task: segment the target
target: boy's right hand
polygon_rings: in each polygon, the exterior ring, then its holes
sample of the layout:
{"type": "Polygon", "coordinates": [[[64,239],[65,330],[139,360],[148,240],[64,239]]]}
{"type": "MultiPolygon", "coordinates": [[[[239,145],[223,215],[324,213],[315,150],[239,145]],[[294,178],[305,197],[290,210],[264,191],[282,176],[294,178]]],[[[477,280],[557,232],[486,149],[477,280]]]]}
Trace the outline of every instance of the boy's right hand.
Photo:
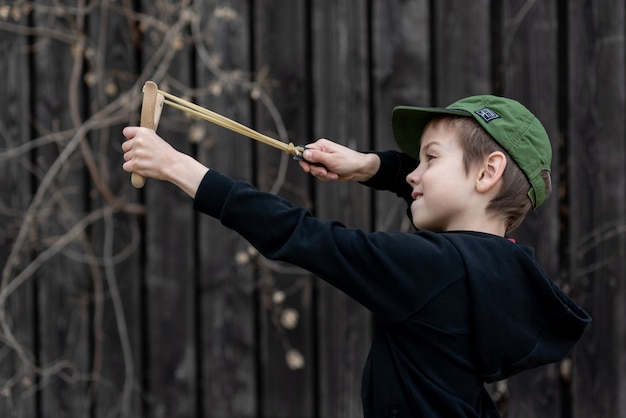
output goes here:
{"type": "Polygon", "coordinates": [[[303,170],[321,180],[326,181],[338,180],[343,181],[353,180],[354,181],[364,181],[368,180],[378,171],[380,164],[379,157],[375,154],[361,153],[326,139],[320,139],[315,142],[307,145],[303,155],[304,161],[298,162],[303,170]]]}

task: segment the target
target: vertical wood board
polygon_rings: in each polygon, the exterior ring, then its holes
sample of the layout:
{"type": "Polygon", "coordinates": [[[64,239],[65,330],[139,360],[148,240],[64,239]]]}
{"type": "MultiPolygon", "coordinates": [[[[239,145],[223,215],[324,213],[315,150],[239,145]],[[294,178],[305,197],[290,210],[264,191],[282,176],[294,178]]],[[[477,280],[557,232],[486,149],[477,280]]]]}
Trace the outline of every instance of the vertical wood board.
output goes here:
{"type": "MultiPolygon", "coordinates": [[[[84,396],[89,387],[88,377],[93,365],[90,352],[91,336],[89,325],[91,314],[90,296],[95,277],[81,260],[90,250],[82,232],[76,235],[71,242],[40,268],[36,274],[38,309],[38,360],[43,373],[37,384],[41,386],[39,412],[42,417],[79,417],[87,414],[91,406],[90,399],[84,396]],[[66,365],[60,368],[55,367],[60,360],[66,365]]],[[[41,36],[36,38],[39,46],[34,55],[33,84],[34,117],[37,136],[76,128],[82,123],[84,116],[81,97],[71,93],[81,89],[83,56],[78,40],[69,43],[41,36]]],[[[75,149],[56,173],[50,171],[56,160],[63,157],[64,143],[54,143],[37,149],[35,172],[38,193],[46,184],[45,180],[51,178],[38,211],[36,221],[37,229],[34,253],[39,254],[45,251],[61,236],[67,233],[87,213],[84,201],[84,169],[79,149],[75,149]]],[[[63,13],[52,16],[44,11],[33,11],[32,25],[54,31],[69,27],[77,31],[84,22],[82,14],[73,19],[63,13]]],[[[65,6],[75,6],[74,1],[65,6]]],[[[41,4],[51,6],[47,1],[41,4]]]]}
{"type": "MultiPolygon", "coordinates": [[[[394,138],[391,124],[393,107],[402,105],[425,106],[430,103],[430,87],[429,83],[431,67],[429,51],[429,5],[427,1],[406,2],[379,0],[374,3],[372,29],[372,95],[374,100],[371,105],[374,116],[374,136],[371,148],[378,151],[390,149],[399,150],[394,138]]],[[[380,192],[374,194],[376,215],[375,230],[394,231],[402,230],[406,232],[415,230],[407,215],[407,206],[405,201],[390,193],[380,192]]]]}
{"type": "MultiPolygon", "coordinates": [[[[260,306],[261,379],[262,415],[276,417],[314,417],[317,409],[316,389],[315,324],[312,287],[317,279],[298,268],[266,260],[259,268],[260,306]]],[[[255,80],[262,94],[255,102],[255,125],[260,132],[284,142],[304,145],[314,139],[308,138],[311,109],[309,102],[307,67],[309,49],[307,27],[308,10],[305,2],[283,1],[258,1],[255,8],[254,61],[255,80]]],[[[310,195],[310,179],[290,156],[276,149],[259,144],[256,147],[257,184],[262,190],[277,194],[296,205],[311,208],[310,195]]]]}
{"type": "MultiPolygon", "coordinates": [[[[31,109],[29,80],[30,72],[26,37],[11,33],[3,33],[0,42],[0,73],[5,82],[0,84],[0,96],[4,98],[0,105],[0,264],[3,274],[9,263],[13,266],[5,281],[1,281],[0,292],[4,290],[31,261],[28,249],[28,242],[22,247],[16,248],[19,230],[23,227],[22,220],[32,196],[30,184],[31,178],[28,168],[31,164],[29,151],[10,157],[10,152],[27,143],[29,139],[30,109],[31,109]]],[[[0,321],[5,321],[8,325],[2,332],[3,340],[0,344],[0,394],[0,416],[21,418],[34,417],[36,412],[32,389],[36,382],[34,371],[19,358],[17,350],[24,349],[28,361],[34,361],[35,349],[36,301],[33,297],[34,286],[33,280],[29,280],[11,293],[0,307],[0,321]],[[7,328],[20,347],[9,346],[6,342],[7,328]]],[[[26,25],[26,19],[20,18],[19,23],[26,25]]]]}
{"type": "MultiPolygon", "coordinates": [[[[314,2],[312,6],[312,39],[313,45],[312,68],[315,104],[313,126],[314,137],[325,137],[354,149],[361,149],[369,147],[372,134],[370,130],[369,52],[369,31],[368,10],[365,3],[354,3],[314,2]]],[[[371,341],[371,323],[370,314],[353,300],[326,284],[321,284],[319,288],[318,309],[320,378],[319,391],[320,416],[355,417],[363,415],[360,397],[361,375],[371,341]]],[[[349,226],[371,229],[371,211],[369,207],[369,191],[356,183],[316,183],[316,214],[322,218],[338,220],[349,226]]]]}
{"type": "MultiPolygon", "coordinates": [[[[226,229],[216,220],[199,214],[198,223],[198,297],[200,352],[200,415],[219,418],[242,417],[256,417],[258,408],[256,318],[255,305],[256,284],[253,272],[253,259],[248,252],[249,244],[235,233],[226,229]]],[[[207,2],[194,5],[200,22],[192,34],[199,30],[201,35],[196,42],[196,83],[199,104],[249,126],[251,122],[249,92],[244,86],[248,79],[250,52],[249,38],[250,24],[250,11],[246,1],[207,2]],[[230,75],[236,78],[231,82],[230,75]]],[[[196,145],[197,158],[210,167],[234,178],[249,181],[252,177],[251,140],[203,121],[189,121],[189,130],[202,133],[196,145]]]]}
{"type": "MultiPolygon", "coordinates": [[[[91,348],[95,359],[93,383],[89,395],[93,400],[93,416],[98,417],[128,417],[141,416],[143,403],[140,394],[142,371],[142,295],[141,236],[140,223],[141,215],[126,212],[125,207],[117,208],[92,227],[91,232],[94,253],[102,262],[99,270],[101,286],[94,289],[94,316],[93,325],[94,342],[91,348]]],[[[94,49],[90,57],[98,56],[102,59],[88,59],[85,64],[87,96],[88,100],[87,106],[92,116],[101,113],[106,106],[134,88],[134,76],[139,68],[136,60],[134,22],[115,9],[109,8],[107,3],[103,3],[89,14],[88,27],[88,42],[94,49]]],[[[139,209],[136,199],[138,194],[130,184],[130,176],[120,168],[123,162],[121,146],[123,126],[138,123],[138,109],[129,109],[127,119],[120,123],[113,123],[95,131],[90,136],[89,145],[93,155],[96,174],[89,176],[89,205],[93,208],[112,206],[125,202],[139,209]]]]}
{"type": "Polygon", "coordinates": [[[569,116],[568,141],[570,172],[570,282],[572,293],[592,315],[593,321],[575,352],[573,367],[573,417],[626,417],[624,346],[626,347],[624,319],[624,302],[626,295],[626,264],[624,256],[626,245],[624,230],[626,223],[626,179],[624,175],[625,137],[624,115],[626,111],[625,94],[625,12],[623,2],[612,1],[595,3],[568,3],[569,53],[569,116]]]}
{"type": "MultiPolygon", "coordinates": [[[[517,230],[510,234],[520,244],[529,245],[535,248],[537,260],[557,284],[562,278],[559,270],[560,262],[559,238],[560,178],[559,148],[561,141],[561,132],[559,123],[559,64],[557,6],[557,1],[537,2],[530,6],[525,1],[503,2],[502,21],[492,23],[501,25],[502,41],[501,62],[497,67],[502,69],[502,94],[519,101],[538,117],[546,129],[553,145],[552,172],[552,182],[555,192],[541,207],[529,214],[517,230]],[[536,47],[541,42],[542,48],[536,47]]],[[[527,371],[508,380],[507,417],[547,417],[562,416],[561,382],[558,364],[527,371]]]]}
{"type": "MultiPolygon", "coordinates": [[[[171,184],[152,180],[148,180],[143,191],[146,206],[145,237],[144,328],[145,336],[144,364],[147,369],[144,378],[146,411],[149,416],[160,417],[194,417],[197,413],[198,399],[197,395],[196,306],[196,272],[194,260],[194,217],[190,198],[171,184]]],[[[190,46],[185,42],[188,38],[188,16],[193,13],[188,2],[182,4],[141,2],[142,11],[164,24],[148,26],[142,37],[145,46],[142,57],[146,77],[156,82],[160,89],[179,95],[179,85],[190,85],[192,75],[190,46]],[[155,56],[159,57],[154,68],[149,65],[155,56]]],[[[165,108],[162,113],[157,132],[176,149],[188,154],[192,151],[186,121],[186,115],[172,108],[165,108]]]]}
{"type": "Polygon", "coordinates": [[[446,106],[455,101],[464,97],[477,94],[487,94],[493,91],[491,67],[492,51],[491,27],[490,12],[490,1],[486,0],[467,2],[460,2],[451,0],[433,2],[434,38],[430,39],[430,46],[434,51],[434,59],[432,72],[435,83],[432,87],[434,95],[431,105],[446,106]]]}

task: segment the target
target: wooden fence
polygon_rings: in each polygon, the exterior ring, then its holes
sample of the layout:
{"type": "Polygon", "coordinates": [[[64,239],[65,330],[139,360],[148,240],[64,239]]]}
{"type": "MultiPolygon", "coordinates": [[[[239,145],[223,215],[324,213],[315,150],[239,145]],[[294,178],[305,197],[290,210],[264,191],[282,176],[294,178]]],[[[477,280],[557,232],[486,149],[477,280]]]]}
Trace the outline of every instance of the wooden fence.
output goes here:
{"type": "MultiPolygon", "coordinates": [[[[572,1],[560,0],[360,0],[101,0],[41,1],[0,0],[0,265],[0,417],[359,417],[360,374],[369,346],[372,318],[363,308],[302,270],[261,259],[242,239],[213,220],[193,213],[190,200],[172,185],[149,180],[144,190],[134,190],[121,167],[121,127],[137,123],[141,84],[150,78],[169,90],[280,139],[302,144],[323,136],[356,148],[386,149],[394,146],[390,126],[391,109],[398,104],[443,105],[470,94],[495,93],[520,99],[543,120],[554,144],[554,196],[514,234],[518,241],[534,245],[545,268],[595,319],[580,343],[564,362],[530,371],[490,387],[506,417],[626,417],[626,82],[626,12],[623,0],[572,1]]],[[[386,194],[374,194],[356,184],[316,183],[280,152],[166,108],[158,131],[178,149],[193,154],[211,167],[279,194],[321,216],[366,229],[408,230],[403,204],[386,194]]]]}

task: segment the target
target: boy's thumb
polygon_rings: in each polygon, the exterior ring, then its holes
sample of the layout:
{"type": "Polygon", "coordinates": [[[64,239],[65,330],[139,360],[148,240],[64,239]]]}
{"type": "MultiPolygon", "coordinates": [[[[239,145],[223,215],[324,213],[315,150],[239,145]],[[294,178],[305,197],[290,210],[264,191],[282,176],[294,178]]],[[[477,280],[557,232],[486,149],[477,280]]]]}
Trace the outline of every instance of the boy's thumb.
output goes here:
{"type": "Polygon", "coordinates": [[[303,158],[307,161],[311,162],[315,162],[314,159],[315,158],[314,155],[313,151],[309,149],[306,149],[303,153],[303,158]]]}

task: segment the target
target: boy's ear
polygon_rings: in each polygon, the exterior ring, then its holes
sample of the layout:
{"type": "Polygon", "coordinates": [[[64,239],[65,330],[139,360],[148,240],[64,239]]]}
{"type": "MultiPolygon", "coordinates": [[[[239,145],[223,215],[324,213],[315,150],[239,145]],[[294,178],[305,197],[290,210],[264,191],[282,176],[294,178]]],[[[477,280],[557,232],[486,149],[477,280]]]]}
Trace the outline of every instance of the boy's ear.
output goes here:
{"type": "Polygon", "coordinates": [[[503,152],[498,151],[494,151],[485,158],[476,178],[476,188],[478,192],[485,193],[492,189],[502,177],[507,163],[507,159],[503,152]]]}

